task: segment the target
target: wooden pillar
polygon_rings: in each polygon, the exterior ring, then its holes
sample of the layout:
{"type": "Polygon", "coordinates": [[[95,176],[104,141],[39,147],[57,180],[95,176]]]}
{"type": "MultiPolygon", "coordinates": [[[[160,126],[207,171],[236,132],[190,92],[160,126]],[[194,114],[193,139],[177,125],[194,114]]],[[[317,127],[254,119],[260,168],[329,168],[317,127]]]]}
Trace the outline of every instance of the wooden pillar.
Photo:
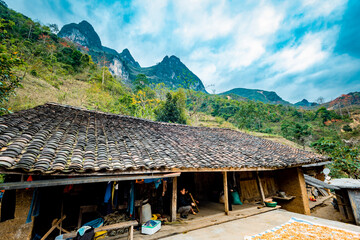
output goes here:
{"type": "Polygon", "coordinates": [[[348,197],[349,197],[349,201],[350,205],[349,210],[352,210],[352,214],[354,217],[356,224],[356,225],[360,225],[360,211],[359,213],[360,192],[357,190],[359,189],[347,189],[348,197]]]}
{"type": "Polygon", "coordinates": [[[228,215],[229,215],[229,208],[228,191],[227,176],[227,172],[223,172],[223,177],[224,193],[224,200],[225,214],[228,215]]]}
{"type": "Polygon", "coordinates": [[[176,221],[177,204],[177,177],[174,177],[173,180],[172,190],[171,207],[171,220],[172,222],[176,221]]]}
{"type": "Polygon", "coordinates": [[[256,179],[259,191],[261,198],[261,202],[264,206],[265,202],[265,196],[263,188],[260,177],[259,178],[259,174],[257,170],[256,173],[256,179]]]}
{"type": "Polygon", "coordinates": [[[129,240],[133,240],[133,237],[134,227],[135,226],[131,225],[128,230],[128,235],[127,239],[129,240]]]}

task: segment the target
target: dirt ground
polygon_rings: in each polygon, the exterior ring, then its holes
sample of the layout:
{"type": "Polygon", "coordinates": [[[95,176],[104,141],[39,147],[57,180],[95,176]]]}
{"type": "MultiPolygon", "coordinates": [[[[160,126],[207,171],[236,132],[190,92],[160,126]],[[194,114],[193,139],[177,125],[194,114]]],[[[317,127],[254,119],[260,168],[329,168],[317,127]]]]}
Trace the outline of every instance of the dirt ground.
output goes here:
{"type": "Polygon", "coordinates": [[[32,190],[25,190],[23,191],[18,191],[17,190],[15,215],[15,219],[5,221],[0,223],[0,227],[1,239],[11,240],[14,239],[24,240],[28,239],[31,232],[32,227],[32,223],[25,224],[31,201],[32,197],[32,190]]]}
{"type": "Polygon", "coordinates": [[[316,208],[311,209],[311,216],[322,218],[330,220],[338,221],[342,222],[349,223],[349,222],[340,212],[335,209],[331,203],[332,202],[332,198],[328,199],[321,205],[314,207],[316,208]]]}

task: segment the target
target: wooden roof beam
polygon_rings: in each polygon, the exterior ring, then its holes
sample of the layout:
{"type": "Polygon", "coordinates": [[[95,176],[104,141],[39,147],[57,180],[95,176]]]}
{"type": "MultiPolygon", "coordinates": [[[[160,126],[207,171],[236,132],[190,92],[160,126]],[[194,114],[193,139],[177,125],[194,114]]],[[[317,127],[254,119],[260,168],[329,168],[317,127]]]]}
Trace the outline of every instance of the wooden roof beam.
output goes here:
{"type": "Polygon", "coordinates": [[[0,190],[22,189],[29,188],[45,187],[54,186],[61,186],[73,184],[79,184],[96,183],[112,181],[124,181],[140,179],[168,178],[181,176],[179,172],[174,173],[159,174],[145,175],[133,175],[103,176],[89,177],[67,178],[56,179],[40,180],[32,181],[0,183],[0,190]]]}

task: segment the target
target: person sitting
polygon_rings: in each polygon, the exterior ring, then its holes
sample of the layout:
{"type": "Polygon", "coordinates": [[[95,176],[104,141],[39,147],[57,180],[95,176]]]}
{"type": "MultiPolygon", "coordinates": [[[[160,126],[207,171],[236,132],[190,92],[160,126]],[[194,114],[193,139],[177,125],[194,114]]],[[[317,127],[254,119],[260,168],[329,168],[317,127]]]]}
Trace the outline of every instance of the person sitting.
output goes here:
{"type": "Polygon", "coordinates": [[[180,217],[183,218],[187,218],[188,215],[192,208],[195,204],[194,203],[189,201],[186,196],[186,190],[187,189],[183,188],[180,190],[180,194],[178,200],[178,206],[179,204],[178,212],[180,213],[180,217]]]}
{"type": "Polygon", "coordinates": [[[194,201],[196,202],[193,202],[193,200],[191,194],[187,189],[185,193],[187,201],[193,203],[197,203],[196,204],[192,204],[192,207],[190,211],[193,215],[196,215],[197,212],[194,210],[194,206],[195,208],[198,203],[199,205],[199,201],[195,200],[194,201]]]}

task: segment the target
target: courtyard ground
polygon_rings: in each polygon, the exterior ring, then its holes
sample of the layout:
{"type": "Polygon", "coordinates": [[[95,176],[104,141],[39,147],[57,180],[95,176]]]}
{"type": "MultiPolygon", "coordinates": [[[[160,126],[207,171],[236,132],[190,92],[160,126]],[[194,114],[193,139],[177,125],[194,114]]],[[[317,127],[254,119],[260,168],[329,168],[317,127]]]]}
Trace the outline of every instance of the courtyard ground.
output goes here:
{"type": "Polygon", "coordinates": [[[229,240],[232,239],[237,240],[242,239],[246,236],[253,235],[260,233],[273,228],[287,222],[293,217],[306,220],[315,223],[331,227],[335,227],[354,232],[358,232],[360,237],[360,227],[352,224],[343,223],[312,216],[308,216],[294,213],[279,209],[273,211],[267,212],[252,216],[208,227],[164,238],[164,240],[184,240],[207,239],[225,239],[229,240]]]}

